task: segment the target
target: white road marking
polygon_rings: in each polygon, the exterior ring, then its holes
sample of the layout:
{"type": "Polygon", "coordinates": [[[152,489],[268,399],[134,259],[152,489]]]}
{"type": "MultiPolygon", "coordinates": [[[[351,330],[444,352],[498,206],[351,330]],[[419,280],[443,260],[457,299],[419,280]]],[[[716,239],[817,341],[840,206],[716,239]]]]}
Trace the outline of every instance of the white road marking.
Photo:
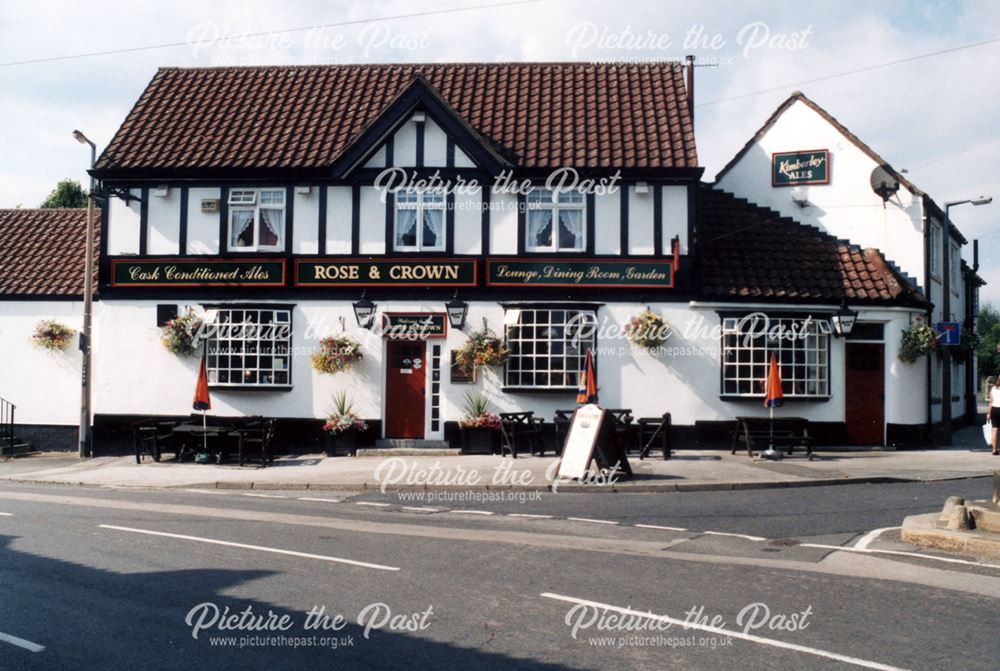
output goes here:
{"type": "Polygon", "coordinates": [[[438,512],[440,509],[432,507],[402,506],[401,506],[401,509],[406,510],[424,512],[438,512]]]}
{"type": "Polygon", "coordinates": [[[735,533],[710,531],[703,531],[698,532],[704,535],[710,535],[734,537],[741,538],[752,541],[759,542],[769,540],[765,538],[756,536],[735,533]]]}
{"type": "Polygon", "coordinates": [[[338,499],[327,498],[307,497],[299,497],[298,500],[303,501],[321,502],[330,503],[339,503],[342,501],[338,499]]]}
{"type": "Polygon", "coordinates": [[[250,497],[266,498],[281,499],[285,499],[289,497],[282,495],[275,495],[259,493],[242,493],[243,496],[250,497]]]}
{"type": "Polygon", "coordinates": [[[571,517],[567,517],[566,519],[571,521],[575,521],[591,523],[610,525],[617,525],[620,523],[618,521],[608,520],[602,520],[589,518],[571,517]]]}
{"type": "Polygon", "coordinates": [[[2,512],[0,512],[0,516],[8,517],[12,517],[13,515],[12,513],[2,512]]]}
{"type": "Polygon", "coordinates": [[[854,547],[856,549],[865,549],[879,536],[884,532],[895,529],[899,529],[902,527],[896,526],[895,527],[891,527],[876,529],[871,531],[858,540],[854,547]]]}
{"type": "Polygon", "coordinates": [[[534,519],[553,519],[553,515],[536,514],[512,513],[507,515],[510,517],[516,517],[534,519]]]}
{"type": "Polygon", "coordinates": [[[688,622],[662,615],[625,608],[588,600],[551,593],[541,593],[541,597],[578,605],[586,605],[591,607],[628,615],[645,617],[654,620],[680,626],[686,630],[693,629],[730,637],[769,646],[803,653],[838,661],[856,666],[884,671],[904,671],[898,667],[815,648],[768,638],[735,630],[688,622]]]}
{"type": "Polygon", "coordinates": [[[808,543],[802,543],[798,547],[808,547],[866,554],[880,554],[911,557],[941,561],[941,562],[952,563],[998,569],[1000,569],[1000,565],[976,562],[954,558],[938,556],[912,552],[851,547],[808,543]]]}
{"type": "Polygon", "coordinates": [[[31,642],[25,639],[0,632],[0,641],[2,641],[33,652],[40,652],[45,650],[45,646],[31,642]]]}
{"type": "Polygon", "coordinates": [[[682,531],[680,532],[688,531],[688,529],[680,527],[665,526],[645,524],[634,524],[635,527],[652,529],[674,531],[682,531]]]}
{"type": "Polygon", "coordinates": [[[493,515],[494,513],[490,511],[472,510],[452,510],[447,512],[458,514],[486,515],[493,515]]]}
{"type": "Polygon", "coordinates": [[[363,506],[384,507],[390,507],[390,504],[386,503],[376,502],[368,502],[361,501],[357,502],[353,502],[357,505],[363,506]]]}
{"type": "Polygon", "coordinates": [[[218,540],[195,536],[154,531],[113,525],[99,525],[100,528],[178,539],[239,548],[298,557],[314,559],[357,566],[367,568],[389,571],[399,571],[401,568],[384,565],[342,558],[254,545],[218,540]]]}
{"type": "Polygon", "coordinates": [[[220,495],[225,495],[228,493],[223,491],[202,489],[186,488],[182,490],[188,492],[205,494],[220,495]]]}

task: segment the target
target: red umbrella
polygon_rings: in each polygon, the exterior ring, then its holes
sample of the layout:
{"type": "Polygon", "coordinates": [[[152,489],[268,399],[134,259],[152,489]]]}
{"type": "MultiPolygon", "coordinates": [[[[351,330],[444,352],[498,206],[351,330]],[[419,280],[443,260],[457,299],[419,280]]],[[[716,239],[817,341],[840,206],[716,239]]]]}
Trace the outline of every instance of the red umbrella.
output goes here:
{"type": "Polygon", "coordinates": [[[204,448],[207,453],[207,421],[205,411],[211,409],[211,404],[208,387],[206,360],[204,354],[200,363],[193,403],[193,409],[202,411],[203,418],[203,438],[204,448]]]}
{"type": "Polygon", "coordinates": [[[583,371],[581,371],[578,388],[577,403],[582,404],[598,402],[598,398],[596,378],[596,372],[594,364],[592,350],[588,349],[585,358],[583,371]]]}

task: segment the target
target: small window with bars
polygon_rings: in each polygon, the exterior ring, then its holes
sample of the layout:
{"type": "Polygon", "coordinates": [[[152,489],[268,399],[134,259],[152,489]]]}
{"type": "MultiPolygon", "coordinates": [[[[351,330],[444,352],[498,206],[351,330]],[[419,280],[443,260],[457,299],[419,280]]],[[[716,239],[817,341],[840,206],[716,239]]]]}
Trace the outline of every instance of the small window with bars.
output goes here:
{"type": "Polygon", "coordinates": [[[593,310],[565,309],[508,309],[505,315],[505,340],[510,351],[505,368],[505,386],[512,388],[529,389],[577,389],[587,350],[595,345],[596,315],[593,310]]]}
{"type": "Polygon", "coordinates": [[[206,362],[209,384],[214,387],[291,387],[291,311],[287,309],[245,308],[219,308],[217,312],[214,331],[206,346],[206,362]]]}
{"type": "Polygon", "coordinates": [[[758,313],[740,318],[724,318],[722,333],[722,392],[723,396],[763,397],[771,354],[776,354],[784,397],[793,398],[824,398],[830,396],[829,367],[829,345],[831,330],[829,322],[824,319],[772,317],[758,313]]]}

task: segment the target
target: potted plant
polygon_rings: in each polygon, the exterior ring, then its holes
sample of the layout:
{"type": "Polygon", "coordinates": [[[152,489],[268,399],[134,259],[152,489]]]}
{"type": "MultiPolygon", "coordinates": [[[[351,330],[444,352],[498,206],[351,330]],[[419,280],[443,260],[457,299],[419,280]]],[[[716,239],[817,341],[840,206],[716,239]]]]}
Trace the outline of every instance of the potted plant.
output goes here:
{"type": "Polygon", "coordinates": [[[670,335],[671,328],[667,320],[648,309],[639,314],[631,317],[625,326],[624,331],[627,338],[633,345],[648,350],[652,350],[664,344],[670,335]]]}
{"type": "Polygon", "coordinates": [[[462,453],[493,453],[496,440],[497,432],[500,428],[500,418],[497,414],[490,412],[490,405],[489,396],[482,392],[468,392],[465,396],[465,415],[458,423],[462,436],[462,453]]]}
{"type": "Polygon", "coordinates": [[[358,442],[358,433],[367,431],[368,425],[353,409],[354,403],[350,401],[346,392],[342,391],[334,395],[334,408],[323,427],[327,439],[326,456],[335,456],[339,453],[355,454],[358,442]]]}
{"type": "Polygon", "coordinates": [[[43,320],[37,324],[33,333],[32,338],[35,345],[51,351],[63,351],[68,348],[76,331],[54,320],[43,320]]]}
{"type": "Polygon", "coordinates": [[[506,361],[509,351],[501,339],[491,332],[488,328],[484,327],[482,330],[472,333],[466,343],[455,352],[456,362],[467,374],[471,374],[475,369],[485,366],[491,367],[502,366],[506,361]]]}
{"type": "Polygon", "coordinates": [[[314,369],[322,373],[333,374],[344,371],[349,370],[355,362],[360,361],[363,357],[360,344],[346,335],[342,334],[321,339],[319,350],[312,355],[311,362],[314,369]]]}
{"type": "Polygon", "coordinates": [[[189,308],[184,314],[166,322],[161,328],[161,342],[171,352],[180,356],[192,356],[198,351],[198,343],[196,337],[204,321],[189,308]]]}
{"type": "Polygon", "coordinates": [[[902,340],[897,358],[904,363],[912,363],[922,356],[937,349],[938,343],[937,332],[929,325],[920,323],[902,331],[902,340]]]}

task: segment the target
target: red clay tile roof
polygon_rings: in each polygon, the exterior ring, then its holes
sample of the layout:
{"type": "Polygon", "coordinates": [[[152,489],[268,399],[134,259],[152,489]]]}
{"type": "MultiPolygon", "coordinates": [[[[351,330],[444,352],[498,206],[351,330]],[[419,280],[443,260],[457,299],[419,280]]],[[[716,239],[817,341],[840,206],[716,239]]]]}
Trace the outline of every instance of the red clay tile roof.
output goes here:
{"type": "MultiPolygon", "coordinates": [[[[36,296],[40,298],[83,296],[83,276],[87,209],[0,209],[0,296],[36,296]]],[[[95,212],[95,252],[99,247],[100,210],[95,212]]]]}
{"type": "Polygon", "coordinates": [[[774,212],[705,185],[699,191],[695,256],[697,290],[702,296],[720,299],[751,300],[785,300],[792,302],[838,303],[845,298],[850,302],[887,303],[926,307],[926,301],[913,282],[893,267],[877,249],[859,247],[774,212]]]}
{"type": "Polygon", "coordinates": [[[232,168],[301,169],[328,167],[349,144],[418,74],[477,132],[492,142],[517,166],[529,168],[563,167],[696,168],[698,163],[693,129],[687,107],[682,67],[675,63],[631,64],[549,63],[450,63],[199,68],[162,68],[157,72],[96,164],[99,171],[145,169],[179,170],[232,168]]]}

